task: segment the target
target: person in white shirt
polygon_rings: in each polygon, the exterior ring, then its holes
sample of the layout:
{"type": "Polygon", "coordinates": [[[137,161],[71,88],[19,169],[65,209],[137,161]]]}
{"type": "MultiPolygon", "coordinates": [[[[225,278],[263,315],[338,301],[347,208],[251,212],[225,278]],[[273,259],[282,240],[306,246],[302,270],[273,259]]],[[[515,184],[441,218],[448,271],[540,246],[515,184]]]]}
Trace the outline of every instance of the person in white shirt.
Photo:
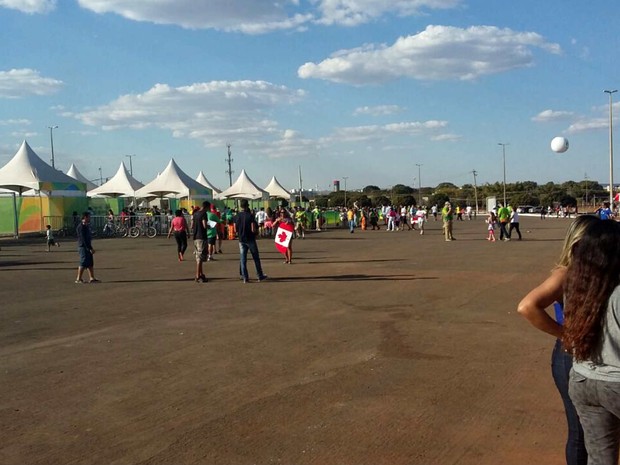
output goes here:
{"type": "Polygon", "coordinates": [[[510,239],[512,234],[513,228],[517,232],[519,241],[520,240],[522,240],[522,236],[519,227],[519,214],[516,209],[509,205],[509,207],[511,210],[509,228],[508,234],[508,238],[510,239]]]}
{"type": "Polygon", "coordinates": [[[267,218],[267,214],[264,210],[264,207],[259,208],[261,209],[255,214],[256,223],[257,221],[259,228],[259,233],[260,237],[264,237],[265,235],[265,223],[267,218]]]}

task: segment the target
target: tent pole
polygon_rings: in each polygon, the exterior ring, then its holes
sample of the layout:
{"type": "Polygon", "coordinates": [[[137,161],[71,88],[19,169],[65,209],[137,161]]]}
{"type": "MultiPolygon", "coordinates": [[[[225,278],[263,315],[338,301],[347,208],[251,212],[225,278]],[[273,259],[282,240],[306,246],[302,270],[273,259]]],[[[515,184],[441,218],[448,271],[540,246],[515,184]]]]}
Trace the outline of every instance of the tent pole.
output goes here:
{"type": "MultiPolygon", "coordinates": [[[[19,222],[18,224],[19,217],[17,209],[17,205],[16,196],[14,192],[13,195],[13,200],[14,220],[14,236],[17,240],[19,237],[19,222]]],[[[21,191],[20,193],[20,198],[21,196],[21,191]]]]}

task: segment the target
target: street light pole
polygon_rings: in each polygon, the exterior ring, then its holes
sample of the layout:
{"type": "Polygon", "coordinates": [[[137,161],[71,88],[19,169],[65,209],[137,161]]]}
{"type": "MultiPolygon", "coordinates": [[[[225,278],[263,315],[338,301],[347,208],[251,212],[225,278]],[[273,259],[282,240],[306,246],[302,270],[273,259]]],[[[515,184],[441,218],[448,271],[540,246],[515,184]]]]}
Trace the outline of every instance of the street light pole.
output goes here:
{"type": "Polygon", "coordinates": [[[506,200],[506,166],[505,151],[505,147],[510,144],[506,143],[498,143],[498,145],[502,146],[503,158],[503,207],[507,207],[506,200]]]}
{"type": "Polygon", "coordinates": [[[421,187],[421,168],[422,164],[416,164],[416,165],[418,168],[418,187],[419,185],[418,194],[418,208],[420,207],[422,202],[421,187]]]}
{"type": "Polygon", "coordinates": [[[52,168],[55,168],[54,148],[53,143],[53,129],[54,129],[58,128],[58,124],[53,126],[47,126],[50,131],[51,154],[51,164],[52,168]]]}
{"type": "Polygon", "coordinates": [[[344,205],[346,209],[347,207],[347,179],[350,177],[346,176],[341,177],[344,181],[344,205]]]}
{"type": "Polygon", "coordinates": [[[130,162],[130,174],[133,178],[132,158],[135,157],[135,154],[130,154],[132,155],[124,155],[129,158],[130,162]]]}
{"type": "Polygon", "coordinates": [[[610,171],[609,175],[610,183],[610,189],[609,198],[610,206],[613,210],[614,197],[613,192],[613,127],[612,102],[612,94],[618,91],[616,90],[605,90],[604,92],[609,94],[609,159],[610,171]]]}

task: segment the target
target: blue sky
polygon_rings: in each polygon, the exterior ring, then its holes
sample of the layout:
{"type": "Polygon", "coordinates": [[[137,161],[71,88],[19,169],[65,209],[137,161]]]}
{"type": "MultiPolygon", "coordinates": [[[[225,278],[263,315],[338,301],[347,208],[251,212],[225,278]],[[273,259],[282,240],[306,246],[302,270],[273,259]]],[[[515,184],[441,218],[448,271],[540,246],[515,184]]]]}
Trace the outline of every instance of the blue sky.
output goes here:
{"type": "MultiPolygon", "coordinates": [[[[261,188],[275,175],[286,188],[298,187],[298,166],[302,171],[304,188],[330,189],[332,181],[346,177],[349,190],[372,184],[385,188],[395,184],[418,185],[418,172],[425,187],[443,182],[472,183],[475,169],[478,184],[503,180],[502,143],[506,143],[506,181],[560,182],[587,178],[604,183],[609,180],[608,91],[619,88],[620,10],[617,0],[586,2],[579,0],[200,0],[0,0],[0,166],[11,159],[24,138],[45,161],[50,161],[50,126],[58,126],[53,132],[56,167],[66,172],[72,162],[89,179],[111,176],[132,157],[134,176],[146,184],[172,159],[194,179],[201,170],[216,187],[228,188],[226,145],[231,144],[234,180],[243,168],[261,188]],[[548,146],[555,135],[569,138],[570,150],[555,155],[548,146]]],[[[620,92],[614,95],[614,119],[620,114],[620,92]]]]}

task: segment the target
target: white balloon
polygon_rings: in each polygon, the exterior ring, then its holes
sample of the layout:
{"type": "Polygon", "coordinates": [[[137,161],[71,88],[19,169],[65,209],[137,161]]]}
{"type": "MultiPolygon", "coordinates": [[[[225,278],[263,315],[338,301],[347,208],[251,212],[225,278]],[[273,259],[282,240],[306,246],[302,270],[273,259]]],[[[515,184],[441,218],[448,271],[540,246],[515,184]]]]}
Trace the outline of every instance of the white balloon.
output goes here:
{"type": "Polygon", "coordinates": [[[569,147],[569,144],[568,140],[564,137],[556,137],[554,138],[553,138],[550,145],[551,145],[551,150],[554,152],[559,153],[563,153],[567,151],[569,147]]]}

